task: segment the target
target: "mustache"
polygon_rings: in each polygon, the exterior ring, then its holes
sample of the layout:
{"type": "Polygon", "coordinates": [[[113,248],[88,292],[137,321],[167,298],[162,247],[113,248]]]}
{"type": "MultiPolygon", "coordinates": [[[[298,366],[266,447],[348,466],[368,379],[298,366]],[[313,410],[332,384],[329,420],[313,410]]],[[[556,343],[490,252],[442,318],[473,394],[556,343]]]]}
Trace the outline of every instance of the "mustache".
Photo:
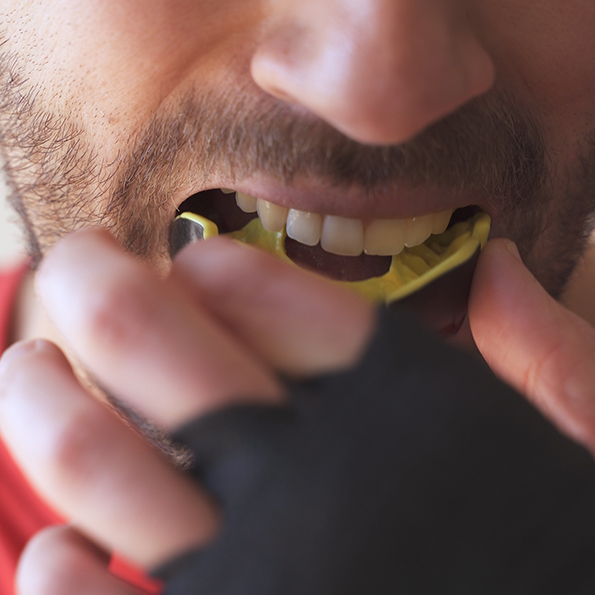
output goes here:
{"type": "Polygon", "coordinates": [[[167,189],[182,186],[185,180],[202,175],[205,183],[215,174],[231,181],[256,174],[264,174],[285,184],[290,184],[300,178],[312,179],[337,187],[349,188],[354,186],[370,191],[400,184],[411,186],[423,185],[475,191],[498,202],[500,209],[520,207],[544,186],[547,176],[545,145],[540,127],[530,114],[505,95],[494,92],[476,99],[423,131],[411,141],[393,146],[364,145],[349,138],[315,116],[299,114],[291,107],[269,96],[248,91],[228,93],[201,93],[193,89],[172,109],[154,119],[139,138],[127,161],[128,165],[120,178],[119,190],[114,195],[112,208],[117,210],[122,203],[152,197],[153,204],[162,200],[167,189]]]}

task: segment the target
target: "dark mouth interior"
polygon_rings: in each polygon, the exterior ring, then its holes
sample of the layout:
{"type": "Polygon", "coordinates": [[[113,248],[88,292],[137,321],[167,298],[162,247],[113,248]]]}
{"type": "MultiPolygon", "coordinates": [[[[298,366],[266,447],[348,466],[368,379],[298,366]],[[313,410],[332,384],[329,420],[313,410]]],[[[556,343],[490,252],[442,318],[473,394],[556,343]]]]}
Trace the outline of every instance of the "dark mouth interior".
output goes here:
{"type": "Polygon", "coordinates": [[[246,213],[237,207],[234,194],[226,194],[217,189],[212,189],[192,195],[179,206],[179,213],[189,212],[195,213],[209,219],[217,225],[220,234],[226,234],[241,229],[253,219],[257,217],[256,213],[246,213]]]}
{"type": "MultiPolygon", "coordinates": [[[[285,246],[288,257],[297,264],[305,268],[316,272],[332,279],[346,281],[358,281],[383,275],[389,270],[392,257],[388,256],[370,256],[363,254],[357,257],[348,257],[331,254],[323,250],[319,245],[312,247],[306,246],[287,237],[285,246]]],[[[180,205],[179,212],[192,212],[213,221],[217,225],[220,234],[226,234],[241,229],[253,219],[257,217],[256,213],[246,213],[237,207],[234,194],[226,194],[217,189],[213,189],[194,194],[180,205]]],[[[465,220],[477,212],[478,208],[473,206],[455,210],[450,225],[458,221],[465,220]]]]}

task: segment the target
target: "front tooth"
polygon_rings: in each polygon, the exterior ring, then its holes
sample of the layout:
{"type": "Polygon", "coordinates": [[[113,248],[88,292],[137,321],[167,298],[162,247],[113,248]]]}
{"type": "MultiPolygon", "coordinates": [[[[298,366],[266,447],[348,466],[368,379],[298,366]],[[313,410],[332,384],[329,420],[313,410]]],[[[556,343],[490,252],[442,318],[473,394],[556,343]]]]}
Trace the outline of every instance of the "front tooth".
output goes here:
{"type": "Polygon", "coordinates": [[[410,247],[416,246],[421,244],[431,235],[432,225],[432,215],[426,215],[407,219],[405,219],[405,241],[404,239],[405,246],[410,247]]]}
{"type": "Polygon", "coordinates": [[[303,244],[310,246],[315,246],[320,241],[322,228],[322,217],[320,214],[292,209],[290,209],[287,218],[286,230],[287,236],[303,244]]]}
{"type": "Polygon", "coordinates": [[[373,221],[365,228],[364,245],[364,250],[366,254],[373,255],[387,256],[399,254],[403,250],[405,241],[405,222],[401,219],[382,219],[373,221]]]}
{"type": "Polygon", "coordinates": [[[362,253],[364,245],[364,232],[362,220],[357,219],[353,219],[334,216],[325,216],[323,224],[321,239],[321,246],[325,251],[336,254],[346,256],[358,256],[362,253]]]}
{"type": "Polygon", "coordinates": [[[243,211],[247,213],[252,213],[257,211],[257,198],[250,195],[238,192],[236,194],[236,202],[239,208],[243,211]]]}
{"type": "Polygon", "coordinates": [[[447,228],[451,218],[453,211],[452,209],[437,213],[432,214],[432,229],[431,233],[436,235],[444,232],[447,228]]]}
{"type": "Polygon", "coordinates": [[[226,188],[221,188],[221,192],[225,194],[231,194],[235,192],[234,190],[226,188]]]}
{"type": "Polygon", "coordinates": [[[263,227],[265,230],[273,232],[281,231],[285,225],[287,219],[288,211],[287,207],[282,207],[274,203],[272,203],[263,199],[257,199],[257,211],[263,227]]]}

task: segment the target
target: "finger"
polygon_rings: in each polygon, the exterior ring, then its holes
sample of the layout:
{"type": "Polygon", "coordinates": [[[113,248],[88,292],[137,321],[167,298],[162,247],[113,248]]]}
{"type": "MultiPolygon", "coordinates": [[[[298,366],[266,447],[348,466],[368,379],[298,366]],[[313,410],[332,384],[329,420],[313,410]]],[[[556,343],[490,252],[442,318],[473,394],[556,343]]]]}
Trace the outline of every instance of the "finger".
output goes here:
{"type": "Polygon", "coordinates": [[[219,515],[212,501],[189,479],[169,465],[159,452],[150,446],[132,429],[81,389],[64,357],[56,347],[44,340],[15,345],[5,353],[0,366],[0,430],[7,445],[30,480],[52,505],[108,551],[115,550],[144,567],[152,567],[177,554],[210,541],[217,531],[219,515]]]}
{"type": "Polygon", "coordinates": [[[236,338],[209,314],[189,300],[180,289],[157,278],[143,263],[123,252],[108,233],[96,230],[86,230],[64,238],[47,256],[37,276],[37,286],[43,302],[56,326],[69,342],[84,365],[100,380],[104,387],[164,426],[172,427],[209,410],[244,398],[278,402],[283,391],[273,375],[238,343],[236,338]]]}
{"type": "Polygon", "coordinates": [[[200,302],[212,311],[247,345],[278,370],[290,375],[308,375],[333,371],[349,366],[359,359],[373,328],[374,314],[372,306],[360,297],[332,282],[284,262],[261,251],[221,237],[204,242],[197,242],[182,251],[174,263],[173,275],[182,280],[200,302]]]}
{"type": "Polygon", "coordinates": [[[523,264],[513,243],[503,240],[489,242],[484,250],[477,268],[471,294],[469,313],[472,331],[477,345],[485,359],[495,372],[525,395],[567,433],[591,448],[595,448],[595,330],[548,295],[523,264]]]}
{"type": "Polygon", "coordinates": [[[130,590],[108,572],[109,556],[70,527],[50,527],[36,535],[28,544],[20,560],[16,578],[16,584],[19,595],[104,595],[133,595],[133,591],[130,590]]]}

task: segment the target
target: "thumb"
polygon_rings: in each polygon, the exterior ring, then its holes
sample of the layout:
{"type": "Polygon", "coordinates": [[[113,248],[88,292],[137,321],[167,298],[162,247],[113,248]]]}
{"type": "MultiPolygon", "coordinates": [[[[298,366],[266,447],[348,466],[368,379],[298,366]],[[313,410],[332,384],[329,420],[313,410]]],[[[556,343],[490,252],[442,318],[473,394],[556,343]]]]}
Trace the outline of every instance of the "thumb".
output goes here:
{"type": "Polygon", "coordinates": [[[546,292],[523,264],[514,243],[501,239],[489,242],[480,257],[471,292],[469,311],[471,329],[478,348],[494,372],[522,393],[563,431],[595,452],[595,329],[557,302],[546,292]]]}

